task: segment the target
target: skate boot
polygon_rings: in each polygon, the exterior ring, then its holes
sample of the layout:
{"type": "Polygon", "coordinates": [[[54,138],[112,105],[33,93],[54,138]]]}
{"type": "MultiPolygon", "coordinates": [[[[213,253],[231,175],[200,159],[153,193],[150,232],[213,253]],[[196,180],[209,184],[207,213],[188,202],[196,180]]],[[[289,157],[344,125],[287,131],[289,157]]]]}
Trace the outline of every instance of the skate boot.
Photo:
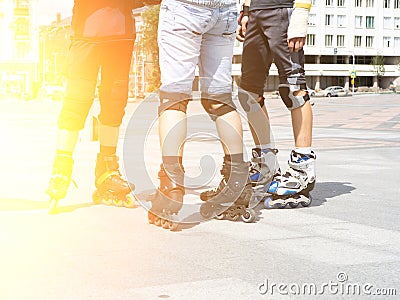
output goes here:
{"type": "Polygon", "coordinates": [[[255,211],[248,207],[252,196],[252,190],[249,175],[249,166],[247,162],[234,162],[225,159],[221,171],[222,179],[218,187],[212,190],[204,191],[200,196],[200,200],[205,201],[200,208],[200,212],[203,217],[207,219],[214,217],[220,220],[225,219],[233,221],[238,221],[240,218],[243,222],[250,223],[255,221],[255,211]]]}
{"type": "Polygon", "coordinates": [[[252,206],[255,206],[262,201],[269,195],[266,191],[267,186],[267,190],[273,178],[279,174],[280,174],[279,164],[277,158],[278,149],[270,149],[252,148],[252,156],[250,172],[250,178],[253,190],[252,201],[251,199],[252,206]]]}
{"type": "Polygon", "coordinates": [[[275,207],[281,208],[285,208],[288,203],[291,208],[295,208],[300,204],[305,207],[309,206],[312,202],[312,198],[309,192],[314,189],[316,179],[315,166],[316,155],[313,151],[309,155],[298,153],[294,150],[291,151],[289,162],[288,160],[289,168],[283,175],[276,176],[268,187],[267,191],[271,196],[265,199],[264,203],[267,208],[271,208],[275,207]]]}
{"type": "Polygon", "coordinates": [[[279,165],[276,155],[279,151],[276,149],[268,149],[252,148],[252,162],[250,170],[250,179],[253,187],[264,186],[269,185],[275,175],[280,172],[279,165]]]}
{"type": "Polygon", "coordinates": [[[71,156],[67,155],[56,155],[54,162],[53,167],[52,175],[46,192],[50,197],[49,213],[54,213],[57,207],[59,199],[64,199],[67,193],[71,180],[72,171],[74,162],[71,156]]]}
{"type": "Polygon", "coordinates": [[[179,224],[177,215],[183,204],[183,198],[185,193],[184,184],[184,171],[183,166],[179,163],[174,163],[170,164],[161,164],[158,174],[160,181],[160,185],[155,194],[151,196],[150,201],[152,202],[152,206],[148,213],[148,222],[155,225],[172,231],[176,230],[179,224]]]}
{"type": "Polygon", "coordinates": [[[94,203],[98,204],[113,205],[119,207],[126,206],[124,207],[131,208],[135,206],[135,199],[129,194],[134,189],[134,185],[129,183],[120,176],[118,158],[116,155],[104,155],[100,153],[97,156],[95,172],[95,185],[97,189],[93,194],[92,198],[94,203]]]}

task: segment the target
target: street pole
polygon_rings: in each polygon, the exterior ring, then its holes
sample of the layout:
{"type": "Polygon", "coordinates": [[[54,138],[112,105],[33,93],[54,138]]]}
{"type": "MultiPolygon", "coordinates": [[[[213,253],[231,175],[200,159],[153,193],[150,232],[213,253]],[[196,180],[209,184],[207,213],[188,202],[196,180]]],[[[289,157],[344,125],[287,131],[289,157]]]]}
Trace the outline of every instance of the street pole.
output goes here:
{"type": "MultiPolygon", "coordinates": [[[[353,64],[352,65],[352,70],[354,74],[355,66],[355,58],[354,51],[352,55],[352,60],[353,64]]],[[[355,80],[354,79],[356,78],[352,78],[352,93],[354,96],[354,84],[355,80]]]]}

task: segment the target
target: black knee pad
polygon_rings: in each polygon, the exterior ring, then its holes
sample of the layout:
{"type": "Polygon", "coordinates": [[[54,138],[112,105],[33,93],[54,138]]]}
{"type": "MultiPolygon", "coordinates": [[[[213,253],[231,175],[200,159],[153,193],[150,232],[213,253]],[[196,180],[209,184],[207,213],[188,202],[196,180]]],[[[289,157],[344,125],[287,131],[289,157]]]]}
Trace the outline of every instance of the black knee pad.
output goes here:
{"type": "Polygon", "coordinates": [[[128,97],[128,88],[129,83],[128,80],[117,80],[112,83],[111,87],[100,87],[99,95],[100,99],[101,107],[101,111],[99,117],[100,122],[104,125],[116,127],[120,126],[125,112],[125,108],[127,103],[128,97]]]}
{"type": "Polygon", "coordinates": [[[301,90],[302,90],[306,91],[306,87],[304,84],[298,85],[284,84],[280,84],[279,86],[279,90],[280,96],[286,106],[289,110],[292,110],[302,106],[307,102],[310,98],[307,91],[306,96],[296,96],[295,97],[294,92],[301,90]]]}
{"type": "Polygon", "coordinates": [[[240,89],[239,88],[238,94],[238,98],[241,105],[243,109],[246,113],[250,113],[258,111],[261,108],[265,105],[264,100],[266,99],[260,95],[240,89]]]}
{"type": "Polygon", "coordinates": [[[204,93],[202,96],[201,103],[203,107],[210,116],[214,122],[217,118],[226,114],[233,111],[236,111],[236,107],[232,99],[232,95],[230,93],[220,94],[212,94],[204,93]],[[213,108],[214,105],[220,105],[216,108],[213,108]]]}
{"type": "Polygon", "coordinates": [[[84,128],[85,122],[93,101],[96,82],[82,79],[76,80],[69,79],[67,84],[65,96],[63,103],[62,109],[59,116],[58,123],[58,128],[74,131],[78,131],[84,128]]]}
{"type": "Polygon", "coordinates": [[[160,104],[158,108],[158,114],[160,115],[162,111],[170,110],[174,110],[181,111],[185,113],[186,113],[188,104],[191,99],[191,96],[187,94],[166,92],[160,91],[160,104]]]}

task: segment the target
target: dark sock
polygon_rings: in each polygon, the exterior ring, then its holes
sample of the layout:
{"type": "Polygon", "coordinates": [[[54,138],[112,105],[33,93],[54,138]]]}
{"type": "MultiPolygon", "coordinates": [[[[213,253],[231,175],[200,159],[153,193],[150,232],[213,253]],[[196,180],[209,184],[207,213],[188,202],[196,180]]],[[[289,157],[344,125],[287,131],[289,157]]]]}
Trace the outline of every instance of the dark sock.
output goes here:
{"type": "Polygon", "coordinates": [[[100,145],[100,153],[103,155],[109,156],[110,155],[114,155],[116,152],[116,147],[106,146],[100,145]]]}

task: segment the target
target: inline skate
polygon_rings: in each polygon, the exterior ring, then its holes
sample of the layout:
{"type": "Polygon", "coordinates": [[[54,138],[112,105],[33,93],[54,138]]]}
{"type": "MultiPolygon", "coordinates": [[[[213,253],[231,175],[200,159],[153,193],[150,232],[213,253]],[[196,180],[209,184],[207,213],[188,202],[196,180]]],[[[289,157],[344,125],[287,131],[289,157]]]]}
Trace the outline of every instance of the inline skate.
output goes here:
{"type": "Polygon", "coordinates": [[[67,155],[56,155],[54,160],[52,176],[51,176],[48,188],[47,187],[46,193],[50,196],[49,213],[53,213],[56,211],[59,199],[64,199],[67,193],[71,180],[71,178],[74,162],[71,156],[67,155]]]}
{"type": "Polygon", "coordinates": [[[257,187],[254,192],[254,197],[259,198],[256,200],[263,200],[266,208],[284,208],[288,205],[292,208],[296,208],[301,204],[304,208],[310,205],[312,201],[312,197],[310,193],[314,188],[316,179],[315,166],[316,155],[313,151],[309,154],[302,154],[292,150],[289,161],[288,160],[289,168],[283,175],[277,174],[269,185],[257,187]]]}
{"type": "Polygon", "coordinates": [[[155,194],[151,195],[149,200],[152,202],[152,206],[150,210],[148,210],[148,222],[157,226],[174,231],[176,230],[179,224],[178,213],[183,205],[183,198],[185,193],[184,184],[184,170],[182,164],[178,163],[174,163],[170,164],[161,164],[158,174],[160,185],[155,194]]]}
{"type": "Polygon", "coordinates": [[[250,172],[250,178],[252,185],[255,189],[260,186],[265,186],[269,184],[276,175],[280,173],[279,164],[277,158],[278,149],[270,149],[252,148],[252,156],[250,172]]]}
{"type": "Polygon", "coordinates": [[[119,169],[118,157],[115,155],[104,155],[100,153],[97,156],[95,172],[95,185],[97,189],[94,192],[92,197],[94,204],[104,204],[109,206],[113,205],[119,207],[131,208],[135,206],[135,198],[129,193],[134,189],[134,185],[129,183],[121,177],[119,169]]]}
{"type": "Polygon", "coordinates": [[[222,179],[218,187],[212,190],[206,191],[200,194],[200,200],[205,201],[200,208],[200,212],[203,217],[207,219],[214,217],[219,220],[226,219],[233,221],[238,221],[240,218],[243,222],[250,223],[255,221],[255,211],[249,207],[249,205],[252,195],[252,190],[249,175],[249,166],[247,162],[235,162],[228,160],[225,157],[221,171],[222,179]]]}

